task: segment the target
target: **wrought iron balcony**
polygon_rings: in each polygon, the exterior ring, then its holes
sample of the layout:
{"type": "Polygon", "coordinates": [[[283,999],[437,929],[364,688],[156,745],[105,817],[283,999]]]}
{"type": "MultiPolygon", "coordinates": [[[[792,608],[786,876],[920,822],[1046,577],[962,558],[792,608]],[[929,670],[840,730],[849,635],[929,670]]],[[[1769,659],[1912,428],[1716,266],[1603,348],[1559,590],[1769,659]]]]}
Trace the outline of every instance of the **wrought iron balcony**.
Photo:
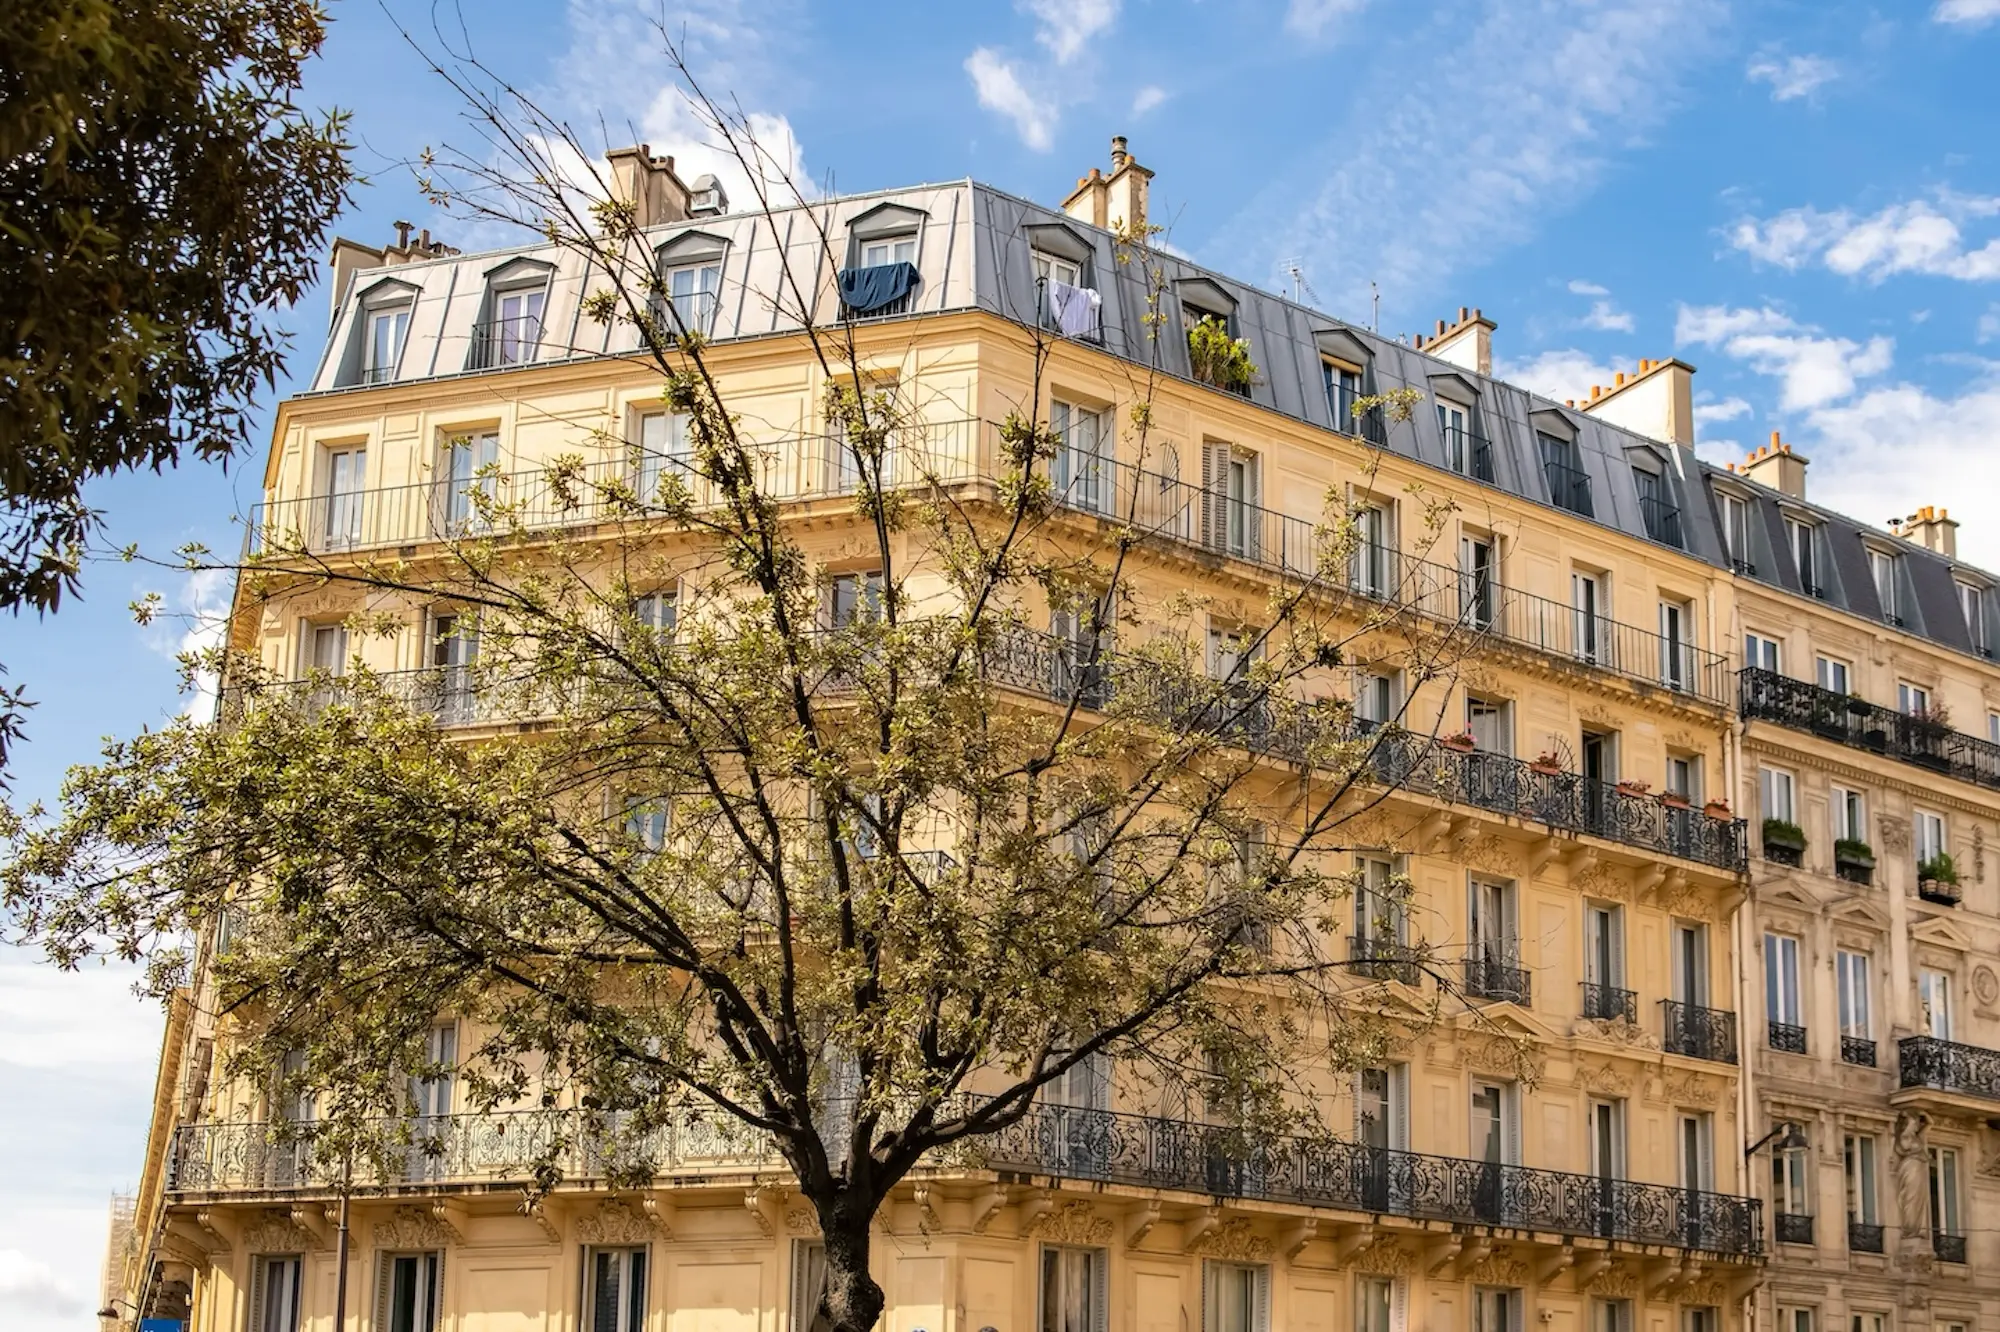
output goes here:
{"type": "Polygon", "coordinates": [[[1809,1245],[1814,1244],[1814,1219],[1811,1215],[1777,1212],[1774,1216],[1774,1231],[1777,1242],[1782,1243],[1809,1245]]]}
{"type": "Polygon", "coordinates": [[[519,316],[474,324],[465,368],[469,371],[529,363],[535,359],[543,334],[542,321],[536,316],[519,316]]]}
{"type": "Polygon", "coordinates": [[[1657,542],[1679,548],[1685,548],[1680,508],[1663,498],[1642,495],[1639,502],[1642,519],[1648,537],[1657,542]]]}
{"type": "Polygon", "coordinates": [[[1746,668],[1740,672],[1740,708],[1746,719],[1770,720],[1786,727],[1994,789],[2000,789],[2000,744],[1955,730],[1932,718],[1910,715],[1761,668],[1746,668]]]}
{"type": "Polygon", "coordinates": [[[1804,1055],[1808,1052],[1806,1027],[1772,1021],[1767,1024],[1768,1045],[1774,1051],[1804,1055]]]}
{"type": "Polygon", "coordinates": [[[1935,1230],[1932,1235],[1932,1246],[1934,1254],[1939,1261],[1960,1264],[1967,1264],[1967,1237],[1962,1234],[1950,1234],[1935,1230]]]}
{"type": "Polygon", "coordinates": [[[1364,935],[1350,936],[1348,943],[1349,969],[1351,974],[1379,981],[1394,981],[1413,987],[1421,983],[1423,951],[1420,947],[1390,939],[1364,935]]]}
{"type": "Polygon", "coordinates": [[[1877,1043],[1872,1039],[1847,1035],[1842,1035],[1840,1046],[1841,1060],[1846,1063],[1866,1067],[1875,1067],[1877,1063],[1877,1043]]]}
{"type": "Polygon", "coordinates": [[[1733,1064],[1737,1062],[1736,1013],[1670,1000],[1662,1002],[1664,1018],[1664,1045],[1667,1052],[1716,1062],[1733,1064]]]}
{"type": "Polygon", "coordinates": [[[1923,1088],[2000,1102],[2000,1052],[1928,1036],[1912,1036],[1898,1041],[1899,1086],[1906,1089],[1923,1088]]]}
{"type": "Polygon", "coordinates": [[[1881,1255],[1885,1252],[1884,1228],[1881,1224],[1860,1222],[1850,1218],[1847,1227],[1849,1251],[1881,1255]]]}
{"type": "Polygon", "coordinates": [[[1455,472],[1489,484],[1494,483],[1491,441],[1471,430],[1447,427],[1442,432],[1446,462],[1455,472]]]}
{"type": "Polygon", "coordinates": [[[976,1157],[988,1166],[1088,1180],[1465,1224],[1481,1224],[1669,1246],[1733,1257],[1753,1257],[1762,1251],[1761,1204],[1758,1200],[1652,1184],[1299,1137],[1246,1141],[1238,1130],[1169,1119],[1049,1106],[1036,1108],[1021,1122],[980,1143],[976,1157]]]}
{"type": "Polygon", "coordinates": [[[1593,516],[1590,477],[1583,471],[1564,463],[1544,459],[1543,467],[1552,502],[1558,507],[1588,518],[1593,516]]]}
{"type": "Polygon", "coordinates": [[[1582,1017],[1602,1021],[1621,1021],[1637,1023],[1637,997],[1634,991],[1604,984],[1586,981],[1581,983],[1582,993],[1582,1017]]]}
{"type": "Polygon", "coordinates": [[[1510,960],[1496,956],[1475,956],[1464,961],[1464,984],[1466,992],[1471,997],[1488,1000],[1514,1003],[1525,1007],[1531,1005],[1531,976],[1525,968],[1510,960]]]}

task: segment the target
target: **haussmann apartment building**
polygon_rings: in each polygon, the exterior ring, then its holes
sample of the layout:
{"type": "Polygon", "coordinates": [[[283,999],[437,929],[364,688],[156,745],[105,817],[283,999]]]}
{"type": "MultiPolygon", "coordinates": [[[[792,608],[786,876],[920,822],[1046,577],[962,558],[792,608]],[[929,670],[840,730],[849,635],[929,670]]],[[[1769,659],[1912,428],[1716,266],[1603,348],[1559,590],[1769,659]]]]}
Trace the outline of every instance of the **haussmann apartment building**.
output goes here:
{"type": "MultiPolygon", "coordinates": [[[[1053,469],[1065,525],[1086,539],[1142,490],[1151,512],[1134,579],[1153,595],[1198,594],[1222,655],[1338,493],[1363,516],[1350,589],[1457,623],[1473,644],[1461,669],[1418,708],[1394,668],[1356,662],[1348,688],[1360,720],[1432,716],[1394,741],[1395,790],[1353,833],[1362,881],[1404,870],[1417,888],[1406,911],[1355,896],[1356,1002],[1422,1012],[1427,983],[1392,941],[1422,942],[1454,959],[1466,998],[1380,1066],[1324,1079],[1324,1114],[1344,1140],[1276,1145],[1258,1171],[1156,1150],[1194,1114],[1095,1069],[970,1157],[917,1170],[882,1216],[874,1251],[892,1332],[1719,1332],[1785,1321],[1785,1332],[1969,1331],[2000,1316],[2000,1251],[1980,1221],[2000,1214],[1987,1115],[2000,1115],[1999,934],[1983,851],[2000,804],[1988,578],[1955,562],[1944,514],[1881,532],[1807,503],[1801,459],[1780,448],[1729,471],[1694,458],[1691,366],[1651,360],[1576,403],[1549,402],[1491,377],[1493,321],[1469,309],[1414,340],[1391,340],[1161,252],[1121,265],[1114,229],[1144,221],[1150,177],[1123,142],[1054,209],[965,180],[813,203],[833,231],[828,268],[898,268],[846,308],[826,272],[824,319],[851,323],[859,369],[917,412],[900,439],[969,504],[994,495],[997,421],[1029,409],[1065,434],[1053,469]],[[1249,343],[1260,372],[1248,386],[1201,382],[1179,330],[1206,315],[1249,343]],[[1127,458],[1120,423],[1157,361],[1151,457],[1127,458]],[[1403,388],[1418,395],[1410,420],[1355,416],[1353,401],[1403,388]],[[1450,498],[1446,531],[1428,532],[1414,495],[1450,498]],[[1098,1123],[1084,1152],[1047,1117],[1098,1123]]],[[[675,437],[631,328],[586,320],[581,261],[550,248],[467,255],[407,234],[383,249],[336,243],[334,325],[310,388],[280,405],[253,530],[282,526],[332,561],[434,542],[477,483],[528,486],[556,453],[597,450],[599,467],[641,466],[675,437]]],[[[466,1112],[449,1077],[412,1087],[412,1110],[443,1146],[354,1189],[346,1277],[349,1328],[395,1332],[808,1332],[816,1302],[814,1221],[772,1153],[727,1126],[692,1126],[662,1144],[653,1188],[612,1194],[583,1160],[539,1208],[522,1210],[521,1166],[488,1116],[466,1112]]],[[[330,1171],[268,1128],[313,1114],[224,1079],[205,979],[170,1014],[142,1183],[115,1211],[106,1289],[114,1310],[185,1321],[188,1332],[331,1332],[337,1278],[330,1171]]],[[[722,394],[775,448],[778,489],[810,558],[836,562],[859,548],[847,476],[817,428],[825,374],[762,293],[809,230],[799,212],[748,213],[641,147],[611,155],[683,320],[706,330],[722,394]]],[[[448,727],[492,735],[493,710],[464,688],[467,646],[431,606],[405,605],[406,633],[349,637],[338,585],[237,599],[231,642],[285,673],[364,662],[448,727]]],[[[441,1063],[476,1043],[443,1014],[433,1039],[441,1063]]]]}

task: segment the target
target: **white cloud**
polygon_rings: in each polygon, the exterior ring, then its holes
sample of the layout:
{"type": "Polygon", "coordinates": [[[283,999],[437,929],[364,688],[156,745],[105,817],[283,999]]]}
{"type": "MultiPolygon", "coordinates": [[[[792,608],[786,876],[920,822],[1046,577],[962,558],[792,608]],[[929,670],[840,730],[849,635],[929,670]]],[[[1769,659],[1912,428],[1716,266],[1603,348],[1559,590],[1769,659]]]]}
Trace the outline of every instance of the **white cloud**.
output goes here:
{"type": "Polygon", "coordinates": [[[1741,397],[1733,396],[1721,400],[1696,403],[1693,410],[1696,425],[1734,420],[1750,415],[1753,409],[1750,403],[1741,397]]]}
{"type": "Polygon", "coordinates": [[[1360,12],[1370,0],[1290,0],[1284,22],[1285,29],[1293,34],[1311,39],[1321,39],[1337,21],[1360,12]]]}
{"type": "Polygon", "coordinates": [[[1980,316],[1976,328],[1976,338],[1979,343],[1984,344],[2000,338],[2000,303],[1989,304],[1986,311],[1980,316]]]}
{"type": "Polygon", "coordinates": [[[1012,119],[1023,144],[1037,151],[1048,151],[1058,111],[1052,101],[1032,95],[1022,83],[1011,65],[990,48],[980,47],[965,60],[964,67],[974,85],[980,105],[1012,119]]]}
{"type": "Polygon", "coordinates": [[[1771,308],[1681,307],[1676,320],[1676,343],[1713,345],[1757,372],[1780,380],[1780,406],[1787,410],[1821,407],[1851,395],[1861,380],[1886,372],[1892,361],[1894,340],[1879,335],[1864,343],[1824,334],[1771,308]]]}
{"type": "Polygon", "coordinates": [[[1931,14],[1935,22],[1973,26],[1981,26],[2000,17],[2000,0],[1940,0],[1931,14]]]}
{"type": "Polygon", "coordinates": [[[1496,377],[1555,401],[1587,398],[1591,385],[1612,385],[1616,372],[1612,367],[1598,362],[1586,352],[1573,348],[1543,352],[1526,362],[1505,362],[1495,365],[1496,377]]]}
{"type": "Polygon", "coordinates": [[[1744,218],[1729,232],[1732,245],[1755,259],[1792,270],[1816,261],[1832,272],[1879,282],[1892,275],[1909,273],[1972,281],[2000,280],[2000,238],[1968,250],[1961,224],[2000,212],[2000,197],[1943,195],[1936,204],[1922,200],[1892,204],[1865,218],[1845,210],[1821,211],[1809,206],[1787,210],[1767,219],[1744,218]]]}
{"type": "Polygon", "coordinates": [[[1609,161],[1672,112],[1688,75],[1703,64],[1728,12],[1725,0],[1545,0],[1527,7],[1514,0],[1469,0],[1469,14],[1455,8],[1371,49],[1322,128],[1322,142],[1252,195],[1222,229],[1199,247],[1241,271],[1268,271],[1281,256],[1304,255],[1332,311],[1366,312],[1371,279],[1380,283],[1388,317],[1415,322],[1460,267],[1483,262],[1532,235],[1597,185],[1609,161]],[[1475,102],[1437,95],[1440,88],[1479,89],[1475,102]]]}
{"type": "Polygon", "coordinates": [[[1059,64],[1068,65],[1084,52],[1092,39],[1112,26],[1119,14],[1120,0],[1025,0],[1024,8],[1037,20],[1037,38],[1051,53],[1059,64]]]}
{"type": "Polygon", "coordinates": [[[1135,117],[1143,116],[1165,102],[1169,97],[1167,90],[1157,85],[1148,85],[1143,87],[1135,94],[1129,113],[1135,117]]]}
{"type": "Polygon", "coordinates": [[[85,1300],[48,1265],[17,1249],[0,1250],[0,1309],[25,1316],[41,1314],[74,1318],[86,1313],[85,1300]]]}
{"type": "Polygon", "coordinates": [[[1609,289],[1600,284],[1581,279],[1573,279],[1567,285],[1567,289],[1574,294],[1597,297],[1604,297],[1610,294],[1609,289]]]}
{"type": "Polygon", "coordinates": [[[1608,299],[1600,299],[1593,302],[1590,310],[1583,318],[1582,322],[1586,327],[1602,331],[1635,332],[1636,322],[1632,313],[1619,310],[1608,299]]]}
{"type": "Polygon", "coordinates": [[[1771,85],[1773,101],[1781,102],[1810,97],[1820,88],[1839,76],[1840,70],[1836,62],[1818,55],[1795,55],[1784,57],[1767,56],[1754,61],[1747,67],[1746,76],[1751,82],[1765,82],[1771,85]]]}

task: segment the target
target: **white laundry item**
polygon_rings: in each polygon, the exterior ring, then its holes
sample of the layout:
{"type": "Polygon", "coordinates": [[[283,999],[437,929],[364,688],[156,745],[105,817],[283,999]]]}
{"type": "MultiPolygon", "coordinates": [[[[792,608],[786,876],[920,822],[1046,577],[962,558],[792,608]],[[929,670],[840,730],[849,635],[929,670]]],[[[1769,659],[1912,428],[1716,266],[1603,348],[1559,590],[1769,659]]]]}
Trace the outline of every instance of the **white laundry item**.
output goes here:
{"type": "Polygon", "coordinates": [[[1048,285],[1048,291],[1057,329],[1065,336],[1095,338],[1099,335],[1101,298],[1098,292],[1087,287],[1075,286],[1052,280],[1048,285]]]}

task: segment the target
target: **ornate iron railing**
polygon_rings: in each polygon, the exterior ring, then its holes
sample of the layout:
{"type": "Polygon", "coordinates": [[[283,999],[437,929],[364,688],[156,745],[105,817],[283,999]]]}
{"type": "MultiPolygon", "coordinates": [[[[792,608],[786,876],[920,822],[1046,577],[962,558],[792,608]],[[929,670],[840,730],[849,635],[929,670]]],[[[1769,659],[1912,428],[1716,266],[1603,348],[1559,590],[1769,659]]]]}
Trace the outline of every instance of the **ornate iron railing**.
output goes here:
{"type": "Polygon", "coordinates": [[[1662,1245],[1739,1257],[1755,1256],[1763,1249],[1760,1201],[1668,1186],[1300,1137],[1249,1140],[1230,1128],[1112,1112],[1037,1106],[1020,1122],[981,1142],[977,1156],[987,1165],[1089,1180],[1458,1223],[1481,1224],[1662,1245]]]}
{"type": "Polygon", "coordinates": [[[1527,969],[1517,964],[1491,957],[1473,956],[1464,961],[1464,986],[1469,996],[1488,1000],[1511,1002],[1524,1006],[1531,1006],[1532,980],[1527,969]]]}
{"type": "Polygon", "coordinates": [[[1847,1227],[1849,1251],[1876,1254],[1885,1253],[1884,1228],[1881,1224],[1860,1222],[1850,1218],[1847,1227]]]}
{"type": "Polygon", "coordinates": [[[1774,1231],[1777,1242],[1782,1243],[1809,1245],[1814,1244],[1814,1219],[1811,1215],[1777,1212],[1774,1216],[1774,1231]]]}
{"type": "Polygon", "coordinates": [[[1772,1021],[1767,1024],[1768,1046],[1775,1051],[1804,1055],[1808,1053],[1807,1038],[1807,1029],[1803,1026],[1772,1021]]]}
{"type": "Polygon", "coordinates": [[[1955,730],[1935,718],[1910,715],[1761,668],[1746,668],[1740,672],[1740,708],[1746,719],[1761,719],[1990,788],[2000,789],[2000,744],[1955,730]]]}
{"type": "MultiPolygon", "coordinates": [[[[1213,1197],[1261,1200],[1425,1219],[1526,1228],[1746,1257],[1762,1252],[1761,1203],[1754,1199],[1661,1185],[1298,1137],[1251,1137],[1230,1126],[1038,1104],[1015,1124],[952,1148],[944,1164],[1188,1191],[1213,1197]]],[[[345,1170],[361,1189],[523,1181],[534,1162],[552,1159],[563,1179],[590,1180],[617,1170],[651,1170],[655,1177],[783,1166],[769,1139],[717,1113],[690,1113],[642,1134],[622,1134],[616,1125],[572,1111],[523,1111],[379,1121],[380,1133],[349,1161],[309,1137],[286,1142],[263,1123],[201,1123],[177,1128],[168,1159],[167,1190],[176,1195],[234,1192],[327,1192],[339,1187],[345,1170]]]]}
{"type": "Polygon", "coordinates": [[[1965,1235],[1940,1232],[1932,1232],[1932,1245],[1934,1254],[1939,1261],[1961,1264],[1968,1262],[1967,1250],[1967,1239],[1965,1235]]]}
{"type": "Polygon", "coordinates": [[[1840,1049],[1842,1061],[1849,1064],[1866,1067],[1875,1067],[1877,1063],[1877,1043],[1874,1039],[1842,1035],[1840,1049]]]}
{"type": "Polygon", "coordinates": [[[1904,1088],[1924,1088],[2000,1101],[2000,1052],[1927,1036],[1912,1036],[1898,1041],[1899,1085],[1904,1088]]]}
{"type": "Polygon", "coordinates": [[[1736,1013],[1672,1000],[1663,1000],[1664,1045],[1667,1052],[1722,1063],[1737,1063],[1736,1013]]]}
{"type": "Polygon", "coordinates": [[[1635,1024],[1637,1020],[1637,995],[1633,990],[1587,981],[1581,983],[1582,995],[1582,1016],[1587,1019],[1603,1021],[1623,1021],[1635,1024]]]}

